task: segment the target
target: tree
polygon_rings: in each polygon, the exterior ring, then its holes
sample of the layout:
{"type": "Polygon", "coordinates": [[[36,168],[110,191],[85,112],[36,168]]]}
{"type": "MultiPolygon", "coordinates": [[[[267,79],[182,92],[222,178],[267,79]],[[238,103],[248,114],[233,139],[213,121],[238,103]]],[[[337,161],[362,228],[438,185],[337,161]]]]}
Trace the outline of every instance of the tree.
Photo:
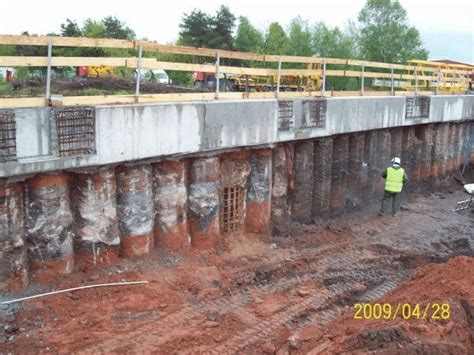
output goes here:
{"type": "Polygon", "coordinates": [[[61,29],[61,36],[68,37],[81,37],[83,34],[76,21],[73,21],[68,18],[67,18],[65,23],[60,25],[61,29]]]}
{"type": "Polygon", "coordinates": [[[239,24],[237,29],[235,38],[234,43],[234,48],[239,51],[259,53],[263,52],[264,44],[264,37],[262,33],[251,24],[247,17],[239,17],[239,24]]]}
{"type": "Polygon", "coordinates": [[[309,28],[308,23],[298,16],[291,21],[289,27],[289,36],[288,50],[287,54],[291,55],[302,56],[312,56],[311,36],[311,32],[309,28]]]}
{"type": "Polygon", "coordinates": [[[101,22],[105,29],[104,33],[106,38],[122,39],[126,39],[130,40],[135,38],[135,32],[128,27],[125,23],[121,21],[115,17],[109,16],[104,18],[101,22]]]}
{"type": "MultiPolygon", "coordinates": [[[[21,46],[15,46],[14,55],[17,56],[43,56],[47,55],[47,47],[43,46],[23,46],[19,45],[21,46]]],[[[37,36],[36,34],[32,34],[30,35],[28,31],[24,31],[20,34],[23,36],[37,36]]]]}
{"type": "Polygon", "coordinates": [[[391,63],[402,63],[412,59],[427,59],[428,51],[423,47],[418,30],[416,28],[409,25],[406,11],[397,0],[368,0],[366,4],[359,14],[358,18],[360,25],[360,43],[362,55],[365,59],[370,60],[391,63]]]}
{"type": "Polygon", "coordinates": [[[232,14],[227,6],[222,5],[217,12],[215,16],[211,18],[211,31],[208,37],[209,39],[208,43],[209,47],[214,48],[232,50],[233,48],[233,35],[232,35],[235,24],[236,17],[232,14]]]}
{"type": "MultiPolygon", "coordinates": [[[[318,23],[313,27],[312,34],[312,41],[313,53],[318,57],[341,58],[356,58],[357,56],[356,47],[356,39],[350,31],[341,31],[338,27],[330,28],[323,23],[318,23]]],[[[355,90],[357,87],[357,82],[356,78],[344,77],[328,77],[326,80],[326,88],[329,90],[355,90]]],[[[333,69],[329,64],[327,69],[333,69]]]]}
{"type": "Polygon", "coordinates": [[[182,21],[179,26],[180,28],[178,43],[181,45],[184,45],[198,47],[206,47],[211,33],[211,17],[206,13],[198,9],[194,9],[190,14],[184,14],[182,21]]]}
{"type": "Polygon", "coordinates": [[[236,19],[227,6],[221,6],[214,17],[200,10],[195,9],[189,14],[184,14],[182,21],[179,26],[181,30],[179,34],[178,44],[191,46],[233,50],[233,33],[236,19]]]}
{"type": "Polygon", "coordinates": [[[82,28],[82,32],[85,37],[92,38],[104,38],[106,30],[105,27],[102,22],[96,21],[89,18],[85,20],[82,28]]]}
{"type": "Polygon", "coordinates": [[[344,58],[353,58],[357,55],[354,50],[355,46],[355,39],[343,32],[337,27],[332,28],[327,27],[324,23],[320,22],[313,27],[312,36],[312,53],[320,57],[344,58]]]}
{"type": "Polygon", "coordinates": [[[99,21],[97,21],[90,18],[84,21],[82,28],[80,28],[76,21],[71,20],[67,18],[65,23],[60,25],[61,31],[61,36],[72,37],[80,37],[82,36],[90,38],[103,38],[126,39],[135,39],[135,32],[124,23],[117,18],[112,16],[108,16],[99,21]]]}
{"type": "Polygon", "coordinates": [[[284,30],[281,25],[277,21],[270,24],[265,37],[265,41],[264,52],[267,54],[283,54],[287,52],[289,45],[289,41],[287,36],[284,30]]]}

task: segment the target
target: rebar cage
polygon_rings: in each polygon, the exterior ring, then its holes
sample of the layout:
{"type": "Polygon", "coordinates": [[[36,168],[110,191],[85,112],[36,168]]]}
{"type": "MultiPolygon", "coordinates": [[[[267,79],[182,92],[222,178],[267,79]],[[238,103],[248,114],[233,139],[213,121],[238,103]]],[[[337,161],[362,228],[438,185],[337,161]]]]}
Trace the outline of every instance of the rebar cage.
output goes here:
{"type": "Polygon", "coordinates": [[[80,108],[62,108],[54,109],[53,113],[56,123],[59,155],[63,157],[67,156],[71,156],[91,154],[95,152],[95,108],[82,107],[80,108]]]}
{"type": "Polygon", "coordinates": [[[326,99],[315,99],[309,101],[309,118],[306,123],[306,127],[322,128],[326,128],[326,119],[327,103],[326,99]]]}
{"type": "Polygon", "coordinates": [[[427,96],[416,96],[412,97],[406,97],[406,113],[405,117],[409,119],[415,119],[428,118],[430,109],[430,98],[427,96]]]}
{"type": "Polygon", "coordinates": [[[293,126],[294,123],[293,118],[293,101],[289,100],[287,101],[279,100],[278,103],[278,129],[281,131],[286,131],[290,130],[293,126]]]}
{"type": "Polygon", "coordinates": [[[16,119],[15,114],[13,110],[0,110],[0,161],[16,160],[16,119]]]}
{"type": "Polygon", "coordinates": [[[232,187],[224,187],[223,192],[223,206],[221,212],[221,219],[222,229],[224,233],[228,233],[234,231],[239,230],[241,226],[242,222],[243,213],[244,197],[244,189],[239,186],[234,186],[232,187]]]}

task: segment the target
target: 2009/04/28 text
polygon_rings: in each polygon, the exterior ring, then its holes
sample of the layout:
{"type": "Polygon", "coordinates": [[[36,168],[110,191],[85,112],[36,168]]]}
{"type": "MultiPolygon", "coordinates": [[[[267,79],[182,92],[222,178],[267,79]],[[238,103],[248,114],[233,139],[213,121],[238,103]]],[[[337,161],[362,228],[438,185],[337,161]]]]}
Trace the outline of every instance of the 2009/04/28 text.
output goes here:
{"type": "Polygon", "coordinates": [[[400,318],[405,320],[414,319],[426,319],[430,318],[434,320],[449,320],[450,316],[450,305],[447,303],[429,303],[425,305],[417,303],[413,304],[407,303],[400,303],[393,305],[389,303],[354,303],[354,319],[366,320],[373,319],[378,319],[393,320],[400,318]]]}

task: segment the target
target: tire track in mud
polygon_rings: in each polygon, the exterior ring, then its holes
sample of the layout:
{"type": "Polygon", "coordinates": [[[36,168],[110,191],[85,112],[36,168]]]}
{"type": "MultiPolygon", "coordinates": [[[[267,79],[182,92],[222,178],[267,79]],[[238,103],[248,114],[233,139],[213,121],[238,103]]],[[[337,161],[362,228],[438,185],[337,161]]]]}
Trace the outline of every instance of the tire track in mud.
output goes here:
{"type": "MultiPolygon", "coordinates": [[[[359,270],[353,266],[367,259],[371,260],[375,257],[373,252],[359,248],[350,250],[345,253],[330,257],[315,259],[304,268],[293,275],[267,284],[250,286],[239,289],[229,296],[224,296],[195,305],[187,305],[179,311],[162,318],[152,317],[141,323],[134,323],[135,330],[124,330],[123,334],[127,339],[117,341],[116,335],[100,344],[85,348],[91,350],[114,351],[126,346],[130,346],[130,341],[138,345],[146,343],[157,347],[173,340],[173,335],[163,333],[161,328],[178,328],[190,321],[202,318],[206,311],[223,315],[246,306],[267,295],[273,294],[287,290],[309,281],[324,281],[323,275],[339,276],[339,273],[327,273],[331,269],[352,268],[351,276],[347,276],[360,283],[361,276],[359,270]]],[[[379,269],[366,271],[366,279],[377,283],[382,276],[379,269]]],[[[387,261],[383,261],[377,264],[378,269],[387,261]]],[[[291,269],[288,265],[283,269],[291,269]]]]}
{"type": "MultiPolygon", "coordinates": [[[[299,316],[305,311],[296,313],[292,317],[288,317],[284,323],[277,321],[277,326],[272,328],[268,331],[262,331],[256,326],[258,333],[254,334],[250,328],[240,337],[234,338],[219,348],[203,349],[198,350],[217,354],[223,351],[237,351],[250,350],[252,345],[267,338],[286,324],[291,329],[294,334],[309,324],[321,326],[329,322],[346,310],[353,304],[352,300],[356,295],[358,300],[363,302],[376,301],[397,287],[399,283],[407,280],[409,275],[408,268],[404,270],[394,270],[386,269],[381,263],[366,269],[362,266],[356,266],[346,272],[327,273],[325,280],[338,280],[342,277],[346,281],[341,285],[336,285],[336,289],[350,287],[354,280],[362,281],[375,285],[362,293],[356,288],[348,301],[343,299],[342,305],[335,302],[327,307],[320,307],[316,309],[309,307],[303,318],[299,316]]],[[[432,245],[430,249],[423,246],[413,249],[421,249],[423,258],[420,264],[425,264],[432,258],[448,258],[463,254],[472,254],[471,250],[463,239],[456,239],[449,242],[442,242],[443,247],[435,253],[432,245]]],[[[400,255],[385,256],[380,254],[384,264],[394,266],[392,262],[400,258],[400,255]]],[[[327,298],[327,302],[336,301],[345,294],[336,292],[331,299],[327,298]]],[[[417,258],[421,250],[413,250],[411,257],[417,258]]],[[[330,285],[329,290],[334,291],[330,285]]]]}
{"type": "MultiPolygon", "coordinates": [[[[364,271],[361,270],[357,271],[350,270],[345,276],[344,282],[332,285],[326,288],[326,292],[316,294],[304,299],[293,306],[291,306],[282,312],[278,312],[272,316],[259,322],[241,334],[237,335],[218,347],[208,348],[191,349],[190,352],[199,351],[208,352],[218,354],[225,352],[242,351],[246,349],[261,340],[266,339],[272,334],[285,326],[293,324],[292,328],[297,330],[311,323],[321,325],[328,322],[333,319],[345,309],[345,304],[326,307],[327,303],[333,303],[341,298],[353,295],[359,293],[360,280],[361,278],[370,283],[379,283],[387,278],[394,279],[394,273],[390,272],[382,276],[371,268],[364,271]],[[305,316],[301,322],[301,315],[305,316]]],[[[375,286],[372,290],[380,290],[379,286],[375,286]]]]}
{"type": "MultiPolygon", "coordinates": [[[[141,323],[133,323],[133,330],[125,329],[123,334],[134,342],[143,343],[143,341],[137,339],[150,339],[154,337],[160,337],[161,333],[155,330],[161,327],[170,328],[180,327],[184,323],[198,317],[202,317],[202,313],[206,310],[223,314],[244,306],[265,295],[283,291],[309,281],[329,268],[340,267],[347,267],[359,261],[361,258],[373,256],[374,253],[360,249],[355,251],[353,249],[349,255],[344,254],[320,259],[316,259],[299,273],[291,277],[283,278],[275,282],[271,282],[267,284],[260,284],[239,288],[233,294],[224,296],[194,305],[191,304],[187,305],[178,311],[170,314],[164,318],[152,317],[141,323]]],[[[113,347],[119,347],[116,333],[104,342],[97,344],[98,349],[113,347]]],[[[81,349],[84,350],[89,349],[88,345],[82,344],[81,349]]],[[[162,344],[164,339],[156,342],[162,344]]],[[[97,347],[92,344],[92,348],[97,347]]],[[[284,268],[288,269],[288,265],[284,268]]]]}
{"type": "MultiPolygon", "coordinates": [[[[244,307],[265,296],[294,288],[301,284],[309,281],[324,282],[333,281],[327,288],[356,283],[368,283],[370,287],[375,287],[388,280],[403,279],[406,275],[408,267],[402,259],[415,257],[417,253],[425,256],[429,254],[423,245],[411,246],[411,254],[406,256],[406,250],[384,250],[385,245],[379,241],[380,248],[375,248],[365,239],[365,245],[352,243],[352,247],[339,245],[331,245],[326,248],[306,248],[291,257],[291,263],[284,256],[276,259],[285,260],[284,263],[273,260],[260,266],[256,269],[265,271],[271,279],[277,276],[278,280],[260,280],[255,277],[255,267],[237,270],[233,276],[234,282],[243,279],[249,280],[250,286],[236,284],[230,295],[226,295],[210,300],[187,305],[178,311],[163,317],[152,312],[150,316],[125,327],[99,344],[81,344],[81,351],[115,351],[145,344],[154,349],[166,344],[171,344],[180,335],[165,331],[169,329],[178,329],[189,322],[202,320],[207,311],[221,316],[244,307]],[[293,269],[293,264],[304,262],[293,269]]],[[[310,313],[309,321],[319,324],[317,320],[330,320],[342,311],[344,306],[338,306],[310,313]]],[[[445,257],[457,253],[455,248],[448,247],[433,255],[445,257]]],[[[288,311],[285,315],[287,322],[301,314],[290,307],[294,311],[288,311]]],[[[256,339],[251,327],[245,331],[252,333],[252,339],[256,339]]],[[[241,345],[241,340],[232,340],[241,345]]],[[[205,351],[211,351],[217,348],[210,348],[205,351]]],[[[315,295],[315,301],[321,296],[315,295]]],[[[258,334],[258,327],[253,331],[258,334]]],[[[221,345],[216,349],[223,349],[221,345]]],[[[199,348],[194,350],[203,351],[199,348]]],[[[302,310],[307,311],[308,307],[302,310]]]]}

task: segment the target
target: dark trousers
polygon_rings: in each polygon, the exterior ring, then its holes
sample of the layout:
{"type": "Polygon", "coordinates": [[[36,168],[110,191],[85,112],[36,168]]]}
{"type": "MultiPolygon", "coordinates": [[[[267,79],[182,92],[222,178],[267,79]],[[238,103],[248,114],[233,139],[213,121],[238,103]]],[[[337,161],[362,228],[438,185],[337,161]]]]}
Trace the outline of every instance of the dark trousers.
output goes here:
{"type": "Polygon", "coordinates": [[[392,210],[393,208],[392,214],[395,215],[399,210],[401,202],[401,193],[399,192],[393,192],[385,191],[384,194],[381,206],[381,211],[380,209],[381,214],[387,214],[390,202],[391,200],[392,202],[392,210]]]}

